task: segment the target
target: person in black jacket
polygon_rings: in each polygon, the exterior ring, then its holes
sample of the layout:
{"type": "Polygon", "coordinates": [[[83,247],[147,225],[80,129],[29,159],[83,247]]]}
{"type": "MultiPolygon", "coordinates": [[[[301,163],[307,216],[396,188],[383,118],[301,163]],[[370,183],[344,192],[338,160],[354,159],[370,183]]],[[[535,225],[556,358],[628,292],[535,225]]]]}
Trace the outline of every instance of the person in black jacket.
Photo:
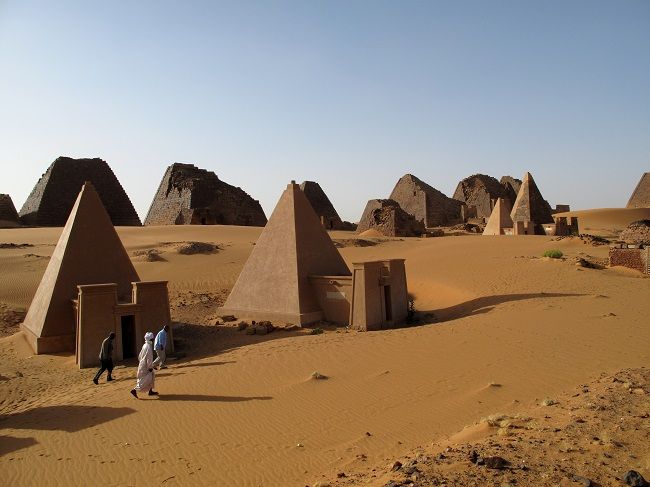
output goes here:
{"type": "Polygon", "coordinates": [[[101,367],[96,374],[93,380],[94,384],[98,385],[98,380],[105,370],[109,371],[108,372],[107,382],[114,380],[112,376],[112,372],[114,367],[113,364],[112,354],[113,352],[113,341],[116,336],[114,332],[110,332],[107,338],[103,340],[100,351],[99,358],[101,363],[101,367]]]}

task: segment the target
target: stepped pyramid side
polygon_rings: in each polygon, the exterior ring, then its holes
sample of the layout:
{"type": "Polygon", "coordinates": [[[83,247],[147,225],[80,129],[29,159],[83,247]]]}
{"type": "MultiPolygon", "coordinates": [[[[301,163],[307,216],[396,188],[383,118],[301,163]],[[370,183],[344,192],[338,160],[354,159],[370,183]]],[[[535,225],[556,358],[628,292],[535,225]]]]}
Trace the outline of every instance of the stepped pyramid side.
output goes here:
{"type": "Polygon", "coordinates": [[[140,220],[129,198],[108,164],[99,158],[87,159],[76,159],[65,157],[58,157],[49,167],[36,184],[19,213],[22,222],[27,225],[36,226],[61,226],[65,224],[81,188],[86,181],[92,182],[114,226],[141,226],[140,220]]]}
{"type": "Polygon", "coordinates": [[[22,328],[38,353],[74,349],[75,323],[72,302],[78,295],[77,285],[92,284],[117,283],[119,300],[130,301],[132,287],[131,283],[139,280],[138,275],[114,228],[97,192],[91,183],[87,182],[83,187],[77,198],[25,318],[22,328]]]}
{"type": "Polygon", "coordinates": [[[145,225],[211,224],[252,226],[264,226],[267,221],[261,205],[242,189],[228,184],[220,180],[215,173],[189,164],[175,163],[167,168],[152,202],[144,222],[145,225]]]}
{"type": "Polygon", "coordinates": [[[504,235],[504,228],[513,228],[513,222],[510,216],[510,206],[507,200],[499,197],[494,207],[482,235],[504,235]]]}
{"type": "Polygon", "coordinates": [[[650,172],[645,172],[642,176],[630,198],[627,204],[626,208],[650,208],[650,172]]]}
{"type": "Polygon", "coordinates": [[[12,200],[9,194],[0,194],[0,228],[5,227],[15,227],[20,225],[19,217],[12,200]]]}
{"type": "Polygon", "coordinates": [[[308,200],[298,185],[292,182],[283,193],[238,278],[224,306],[220,311],[221,315],[231,314],[240,318],[282,321],[297,324],[304,324],[322,319],[323,313],[308,279],[309,275],[327,275],[350,276],[350,271],[322,225],[308,200]]]}

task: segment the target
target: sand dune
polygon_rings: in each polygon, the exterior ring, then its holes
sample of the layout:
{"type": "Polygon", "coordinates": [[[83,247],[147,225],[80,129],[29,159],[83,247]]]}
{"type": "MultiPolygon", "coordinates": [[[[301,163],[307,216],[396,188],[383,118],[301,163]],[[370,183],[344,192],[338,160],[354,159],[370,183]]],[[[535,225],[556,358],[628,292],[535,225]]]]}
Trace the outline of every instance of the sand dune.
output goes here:
{"type": "Polygon", "coordinates": [[[617,237],[631,222],[646,219],[650,219],[650,208],[605,208],[603,209],[594,209],[575,211],[557,214],[556,216],[578,217],[579,229],[581,233],[586,233],[606,237],[617,237]]]}
{"type": "MultiPolygon", "coordinates": [[[[379,332],[360,333],[325,326],[323,335],[309,335],[309,330],[277,331],[265,336],[248,336],[231,325],[214,325],[216,309],[236,279],[261,229],[248,227],[134,227],[117,229],[128,251],[159,249],[166,261],[134,263],[142,279],[169,279],[174,319],[183,323],[176,334],[186,355],[157,377],[161,398],[136,401],[128,394],[135,373],[131,362],[116,370],[117,382],[95,386],[90,381],[94,371],[74,369],[74,356],[32,356],[20,333],[0,340],[1,482],[7,485],[80,485],[101,477],[110,485],[311,485],[318,480],[335,478],[338,471],[350,471],[382,463],[453,434],[495,412],[514,414],[603,373],[650,363],[648,316],[650,312],[650,280],[638,273],[576,268],[575,257],[606,258],[607,246],[593,247],[575,239],[554,240],[548,237],[460,237],[387,239],[379,245],[365,247],[347,246],[339,249],[347,262],[396,257],[406,258],[409,287],[424,323],[420,326],[379,332]],[[219,244],[222,250],[213,254],[182,255],[168,249],[167,242],[198,241],[219,244]],[[542,251],[557,247],[566,255],[564,260],[541,259],[542,251]],[[314,370],[326,376],[328,380],[309,380],[314,370]]],[[[27,307],[48,260],[25,260],[25,252],[49,256],[61,229],[0,229],[0,242],[27,242],[35,245],[27,249],[0,249],[0,302],[27,307]]],[[[356,238],[351,232],[333,232],[333,238],[356,238]]]]}

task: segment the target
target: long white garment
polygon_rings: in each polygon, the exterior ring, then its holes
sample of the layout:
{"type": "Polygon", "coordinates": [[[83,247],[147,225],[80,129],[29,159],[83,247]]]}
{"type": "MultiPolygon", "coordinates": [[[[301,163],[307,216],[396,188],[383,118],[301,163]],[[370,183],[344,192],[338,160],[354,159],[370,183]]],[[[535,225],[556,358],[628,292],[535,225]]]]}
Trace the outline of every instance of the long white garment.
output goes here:
{"type": "Polygon", "coordinates": [[[137,383],[135,389],[138,391],[148,391],[154,389],[154,372],[148,370],[153,368],[153,346],[151,341],[146,341],[139,354],[139,362],[137,374],[137,383]]]}

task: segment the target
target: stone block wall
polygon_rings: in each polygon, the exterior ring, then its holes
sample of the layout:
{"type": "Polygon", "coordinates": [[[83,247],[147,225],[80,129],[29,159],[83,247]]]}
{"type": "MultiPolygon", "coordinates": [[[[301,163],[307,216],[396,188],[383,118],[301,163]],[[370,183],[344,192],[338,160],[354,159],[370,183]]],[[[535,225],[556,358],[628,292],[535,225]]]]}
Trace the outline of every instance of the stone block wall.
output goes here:
{"type": "Polygon", "coordinates": [[[93,183],[114,225],[135,226],[141,225],[140,220],[129,198],[113,172],[106,162],[98,158],[90,159],[74,159],[66,157],[59,157],[50,166],[37,183],[19,213],[22,224],[34,226],[64,226],[84,182],[89,181],[93,183]]]}
{"type": "Polygon", "coordinates": [[[610,266],[620,266],[637,270],[646,274],[650,273],[649,264],[650,266],[649,258],[650,248],[610,248],[609,255],[609,260],[610,266]]]}
{"type": "Polygon", "coordinates": [[[405,174],[397,183],[390,196],[390,200],[397,202],[402,210],[412,216],[426,227],[446,226],[456,224],[462,221],[461,211],[462,203],[450,198],[411,174],[405,174]]]}

